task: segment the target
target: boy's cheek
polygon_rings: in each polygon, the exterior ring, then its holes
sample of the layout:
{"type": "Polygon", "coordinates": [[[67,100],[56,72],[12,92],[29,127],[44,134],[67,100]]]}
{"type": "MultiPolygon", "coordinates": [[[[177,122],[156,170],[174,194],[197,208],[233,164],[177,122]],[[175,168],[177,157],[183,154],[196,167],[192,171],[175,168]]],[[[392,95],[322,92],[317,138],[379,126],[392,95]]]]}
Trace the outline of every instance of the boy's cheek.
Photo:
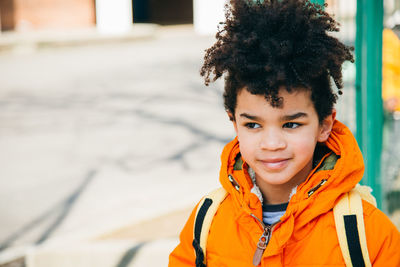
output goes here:
{"type": "Polygon", "coordinates": [[[251,147],[255,145],[250,144],[246,142],[241,142],[239,138],[239,145],[240,153],[245,161],[249,161],[247,160],[250,159],[250,155],[254,154],[253,153],[251,150],[251,147]]]}
{"type": "Polygon", "coordinates": [[[246,142],[240,142],[240,139],[239,141],[239,146],[242,158],[247,162],[251,161],[251,160],[255,153],[256,144],[249,142],[251,143],[244,141],[246,142]]]}

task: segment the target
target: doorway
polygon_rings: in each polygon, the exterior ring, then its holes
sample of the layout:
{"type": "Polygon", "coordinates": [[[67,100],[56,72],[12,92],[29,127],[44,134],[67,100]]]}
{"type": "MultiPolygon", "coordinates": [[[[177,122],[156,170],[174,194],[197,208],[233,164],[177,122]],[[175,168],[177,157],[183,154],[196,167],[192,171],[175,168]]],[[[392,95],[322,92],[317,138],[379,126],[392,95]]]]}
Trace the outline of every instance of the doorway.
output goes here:
{"type": "Polygon", "coordinates": [[[193,23],[193,1],[189,0],[170,0],[166,1],[154,0],[133,0],[132,4],[133,12],[133,19],[134,23],[154,23],[162,25],[183,24],[189,24],[193,23]]]}

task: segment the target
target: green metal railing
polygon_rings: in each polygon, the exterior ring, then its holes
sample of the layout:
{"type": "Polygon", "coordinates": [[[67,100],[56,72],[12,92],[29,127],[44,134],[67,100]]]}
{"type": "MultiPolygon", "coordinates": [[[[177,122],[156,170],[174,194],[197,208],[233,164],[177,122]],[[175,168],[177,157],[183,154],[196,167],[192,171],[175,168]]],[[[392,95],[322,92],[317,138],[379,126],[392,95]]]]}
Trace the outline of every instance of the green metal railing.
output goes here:
{"type": "MultiPolygon", "coordinates": [[[[355,54],[356,59],[355,98],[355,108],[356,118],[354,130],[365,161],[365,172],[362,183],[370,186],[373,190],[378,203],[378,207],[382,207],[381,159],[382,149],[383,110],[381,93],[382,69],[382,41],[383,19],[383,0],[357,0],[355,45],[356,49],[355,54]]],[[[347,96],[343,99],[347,105],[352,105],[350,98],[353,90],[352,85],[346,92],[347,96]]],[[[313,3],[323,5],[325,0],[309,0],[313,3]]],[[[334,6],[338,7],[340,1],[330,1],[334,6]]],[[[349,124],[353,124],[350,118],[342,118],[349,124]]],[[[341,17],[341,14],[334,13],[337,17],[341,17]]],[[[341,32],[346,31],[343,27],[341,32]]],[[[336,11],[340,12],[338,8],[336,11]]]]}
{"type": "Polygon", "coordinates": [[[382,42],[383,20],[383,0],[357,0],[357,12],[356,21],[357,25],[356,42],[356,111],[357,121],[356,134],[359,145],[363,153],[366,168],[363,180],[363,184],[369,185],[373,190],[378,203],[378,207],[382,207],[381,163],[383,118],[382,95],[381,83],[382,81],[382,42]]]}
{"type": "Polygon", "coordinates": [[[325,1],[323,0],[310,0],[310,2],[315,3],[322,5],[324,5],[325,1]]]}

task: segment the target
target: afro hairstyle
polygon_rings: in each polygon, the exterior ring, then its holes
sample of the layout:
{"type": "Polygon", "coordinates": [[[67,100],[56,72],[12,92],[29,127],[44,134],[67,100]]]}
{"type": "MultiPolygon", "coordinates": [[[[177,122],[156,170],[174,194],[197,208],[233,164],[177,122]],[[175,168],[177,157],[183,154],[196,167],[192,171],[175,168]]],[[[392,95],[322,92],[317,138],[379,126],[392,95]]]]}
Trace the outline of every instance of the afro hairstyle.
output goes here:
{"type": "Polygon", "coordinates": [[[282,106],[282,100],[279,96],[279,90],[283,87],[290,93],[294,90],[311,90],[311,98],[319,118],[319,122],[331,114],[338,95],[332,91],[330,79],[332,77],[340,95],[343,86],[342,77],[342,65],[344,61],[354,62],[352,52],[353,48],[345,45],[328,33],[339,31],[338,24],[320,5],[311,3],[307,0],[231,0],[225,7],[226,22],[221,22],[216,37],[216,42],[211,48],[207,49],[204,58],[204,63],[199,73],[205,78],[206,85],[225,75],[224,104],[227,111],[234,115],[238,92],[245,87],[253,95],[264,95],[267,101],[274,107],[282,106]]]}

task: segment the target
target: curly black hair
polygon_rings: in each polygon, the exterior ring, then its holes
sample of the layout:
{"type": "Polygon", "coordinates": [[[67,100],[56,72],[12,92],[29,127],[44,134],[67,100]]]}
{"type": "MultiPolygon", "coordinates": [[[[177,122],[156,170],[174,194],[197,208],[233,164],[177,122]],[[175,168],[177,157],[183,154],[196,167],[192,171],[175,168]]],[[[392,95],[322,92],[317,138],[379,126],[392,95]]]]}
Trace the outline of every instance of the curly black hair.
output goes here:
{"type": "Polygon", "coordinates": [[[241,89],[245,88],[251,93],[257,95],[264,95],[267,101],[274,107],[282,106],[282,100],[279,96],[279,90],[283,85],[289,93],[293,90],[306,89],[311,91],[311,99],[317,112],[320,122],[331,113],[337,98],[331,87],[330,77],[332,77],[340,95],[342,86],[342,65],[344,61],[354,61],[351,51],[354,49],[345,45],[327,32],[339,32],[338,24],[320,5],[311,3],[307,0],[232,0],[225,7],[226,22],[221,22],[216,37],[217,41],[212,47],[206,50],[204,61],[200,74],[204,76],[206,85],[216,80],[226,73],[225,80],[224,103],[226,110],[234,115],[237,95],[241,89]]]}

